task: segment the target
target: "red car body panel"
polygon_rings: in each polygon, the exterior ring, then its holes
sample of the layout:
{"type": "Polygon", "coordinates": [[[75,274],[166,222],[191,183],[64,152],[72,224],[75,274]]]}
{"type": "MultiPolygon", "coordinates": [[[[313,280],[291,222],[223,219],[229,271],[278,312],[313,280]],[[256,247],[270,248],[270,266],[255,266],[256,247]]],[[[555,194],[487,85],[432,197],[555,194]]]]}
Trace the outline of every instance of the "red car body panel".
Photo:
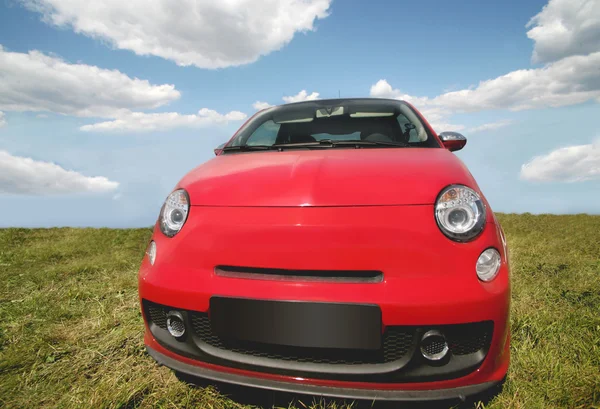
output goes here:
{"type": "Polygon", "coordinates": [[[241,159],[238,155],[222,155],[199,166],[181,180],[179,187],[187,190],[192,204],[204,206],[282,207],[305,206],[368,206],[433,204],[441,189],[451,184],[464,184],[478,190],[476,183],[462,162],[446,149],[412,148],[408,149],[377,149],[367,150],[353,149],[268,152],[248,154],[241,159]]]}
{"type": "Polygon", "coordinates": [[[173,238],[164,237],[157,224],[152,238],[158,248],[154,266],[144,257],[139,274],[140,299],[193,311],[208,312],[210,296],[219,296],[273,300],[375,304],[380,307],[383,327],[398,325],[438,325],[490,321],[494,323],[493,337],[486,358],[478,369],[458,378],[428,382],[382,383],[303,378],[245,370],[203,362],[176,354],[160,345],[146,326],[145,342],[148,347],[178,361],[199,367],[256,378],[331,387],[382,390],[425,390],[451,388],[500,380],[505,376],[509,362],[509,336],[510,274],[503,234],[487,202],[487,223],[482,233],[474,240],[462,243],[451,240],[440,231],[434,216],[434,204],[440,191],[450,184],[463,184],[481,193],[471,174],[455,155],[443,148],[351,149],[253,152],[219,156],[189,172],[177,186],[188,191],[191,205],[187,221],[180,232],[173,238]],[[224,265],[303,270],[375,270],[384,272],[384,280],[377,284],[263,280],[226,277],[215,274],[215,267],[224,265]],[[491,246],[501,253],[502,263],[498,276],[490,282],[480,282],[475,272],[475,263],[482,252],[491,246]]]}

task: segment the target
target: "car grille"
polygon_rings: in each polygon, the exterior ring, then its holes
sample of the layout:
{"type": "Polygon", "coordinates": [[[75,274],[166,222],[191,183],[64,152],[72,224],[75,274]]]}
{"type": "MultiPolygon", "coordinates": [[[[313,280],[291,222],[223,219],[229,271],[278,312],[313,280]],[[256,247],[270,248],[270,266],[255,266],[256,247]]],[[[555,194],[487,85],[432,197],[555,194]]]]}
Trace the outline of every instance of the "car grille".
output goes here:
{"type": "Polygon", "coordinates": [[[493,322],[489,321],[479,323],[450,326],[445,330],[446,338],[450,349],[454,355],[464,355],[471,354],[483,349],[487,349],[490,344],[493,331],[493,322]]]}
{"type": "Polygon", "coordinates": [[[167,330],[167,309],[159,305],[152,303],[146,302],[146,310],[149,317],[149,320],[162,329],[167,330]]]}
{"type": "Polygon", "coordinates": [[[203,342],[215,348],[252,356],[279,360],[318,364],[336,364],[353,365],[391,362],[402,358],[411,348],[414,336],[414,329],[408,327],[402,328],[388,328],[383,337],[383,347],[381,351],[343,350],[293,347],[289,346],[279,346],[246,342],[235,342],[222,340],[212,331],[208,315],[200,313],[192,313],[191,320],[194,332],[203,342]]]}
{"type": "MultiPolygon", "coordinates": [[[[242,341],[233,341],[220,338],[212,329],[208,314],[203,312],[180,310],[143,300],[144,314],[152,332],[165,347],[179,351],[184,355],[215,364],[295,376],[329,379],[370,381],[375,382],[399,382],[450,379],[467,374],[479,366],[485,357],[490,347],[494,328],[493,321],[462,324],[430,326],[386,326],[382,339],[382,348],[377,351],[313,348],[276,345],[242,341]],[[431,366],[422,358],[418,342],[427,330],[437,330],[444,334],[450,351],[450,372],[437,374],[436,366],[431,366]],[[184,340],[176,340],[167,332],[166,317],[170,310],[177,310],[183,314],[190,334],[184,340]],[[362,365],[379,365],[394,365],[398,368],[391,373],[379,375],[365,375],[355,371],[362,365]],[[298,369],[296,365],[308,365],[325,372],[326,365],[338,368],[337,374],[308,372],[298,369]],[[256,359],[253,363],[236,358],[235,354],[256,359]],[[462,356],[460,361],[453,361],[452,355],[462,356]],[[264,365],[270,361],[274,366],[264,365]],[[286,367],[285,363],[289,363],[290,367],[286,367]],[[347,367],[347,371],[339,367],[347,367]]],[[[443,345],[429,345],[427,352],[433,354],[439,352],[443,345]]]]}

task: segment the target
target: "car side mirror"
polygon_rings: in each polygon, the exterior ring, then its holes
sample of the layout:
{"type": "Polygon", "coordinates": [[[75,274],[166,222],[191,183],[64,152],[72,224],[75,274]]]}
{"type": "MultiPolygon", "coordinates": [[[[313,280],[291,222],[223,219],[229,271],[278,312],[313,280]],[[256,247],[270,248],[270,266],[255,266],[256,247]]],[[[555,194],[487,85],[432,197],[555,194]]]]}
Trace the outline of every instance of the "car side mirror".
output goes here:
{"type": "Polygon", "coordinates": [[[459,133],[455,132],[442,132],[437,136],[439,136],[445,148],[451,151],[457,151],[462,149],[466,145],[467,141],[466,137],[459,133]]]}
{"type": "Polygon", "coordinates": [[[217,157],[218,156],[223,152],[223,148],[225,147],[226,143],[222,143],[214,149],[214,153],[217,157]]]}

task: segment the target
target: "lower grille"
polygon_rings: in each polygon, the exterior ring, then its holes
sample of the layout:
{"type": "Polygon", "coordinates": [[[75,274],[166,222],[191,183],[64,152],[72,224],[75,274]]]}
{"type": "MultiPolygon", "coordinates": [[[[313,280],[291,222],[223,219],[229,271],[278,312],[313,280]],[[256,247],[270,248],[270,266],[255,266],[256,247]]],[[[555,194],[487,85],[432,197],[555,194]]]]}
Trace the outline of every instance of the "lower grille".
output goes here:
{"type": "Polygon", "coordinates": [[[462,324],[430,326],[387,326],[382,337],[382,347],[377,351],[298,347],[221,339],[212,329],[208,313],[178,309],[142,300],[144,315],[151,331],[159,343],[179,354],[213,364],[269,373],[276,373],[288,376],[370,382],[415,382],[451,379],[468,374],[481,365],[490,347],[494,328],[493,321],[462,324]],[[420,345],[419,340],[429,330],[437,330],[445,336],[449,350],[448,359],[442,366],[430,364],[420,353],[424,346],[427,353],[438,354],[444,345],[420,345]],[[189,336],[177,340],[168,333],[166,323],[167,313],[172,310],[178,311],[183,315],[189,336]],[[364,373],[365,369],[373,372],[377,366],[382,372],[364,373]]]}
{"type": "Polygon", "coordinates": [[[211,346],[220,349],[256,357],[295,362],[319,364],[336,364],[351,365],[370,364],[391,362],[400,359],[408,353],[412,346],[414,335],[414,329],[408,328],[390,328],[384,333],[382,350],[372,352],[360,350],[344,350],[313,348],[305,348],[235,341],[225,341],[213,333],[207,314],[199,313],[192,313],[191,320],[194,332],[202,341],[211,346]]]}
{"type": "Polygon", "coordinates": [[[489,321],[473,324],[468,324],[448,326],[445,332],[446,338],[450,349],[454,355],[468,355],[479,351],[488,349],[491,341],[493,330],[493,322],[489,321]]]}
{"type": "Polygon", "coordinates": [[[148,315],[149,320],[162,329],[167,330],[167,310],[163,307],[153,303],[146,303],[146,310],[148,315]]]}
{"type": "Polygon", "coordinates": [[[408,353],[412,346],[414,337],[415,329],[408,327],[388,327],[385,331],[383,339],[383,362],[390,362],[398,360],[405,356],[408,353]]]}

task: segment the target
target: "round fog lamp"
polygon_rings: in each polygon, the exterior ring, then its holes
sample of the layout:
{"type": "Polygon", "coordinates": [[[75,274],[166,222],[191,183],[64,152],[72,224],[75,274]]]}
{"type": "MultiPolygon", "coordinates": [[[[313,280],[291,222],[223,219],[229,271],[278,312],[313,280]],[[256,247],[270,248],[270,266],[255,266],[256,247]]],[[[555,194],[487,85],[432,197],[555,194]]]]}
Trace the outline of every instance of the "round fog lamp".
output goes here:
{"type": "Polygon", "coordinates": [[[182,337],[185,333],[185,325],[184,320],[182,314],[176,311],[170,311],[167,315],[167,330],[173,337],[178,338],[182,337]]]}
{"type": "Polygon", "coordinates": [[[148,248],[147,253],[148,259],[151,265],[155,265],[154,264],[156,257],[156,251],[157,253],[156,243],[153,241],[151,241],[148,248]]]}
{"type": "Polygon", "coordinates": [[[496,249],[490,248],[481,253],[477,261],[476,266],[476,271],[479,279],[485,282],[489,282],[495,278],[499,271],[501,263],[501,258],[499,253],[496,249]]]}
{"type": "Polygon", "coordinates": [[[422,337],[420,348],[422,356],[426,359],[430,361],[439,361],[447,355],[449,351],[449,347],[444,336],[440,331],[434,330],[427,331],[422,337]]]}

